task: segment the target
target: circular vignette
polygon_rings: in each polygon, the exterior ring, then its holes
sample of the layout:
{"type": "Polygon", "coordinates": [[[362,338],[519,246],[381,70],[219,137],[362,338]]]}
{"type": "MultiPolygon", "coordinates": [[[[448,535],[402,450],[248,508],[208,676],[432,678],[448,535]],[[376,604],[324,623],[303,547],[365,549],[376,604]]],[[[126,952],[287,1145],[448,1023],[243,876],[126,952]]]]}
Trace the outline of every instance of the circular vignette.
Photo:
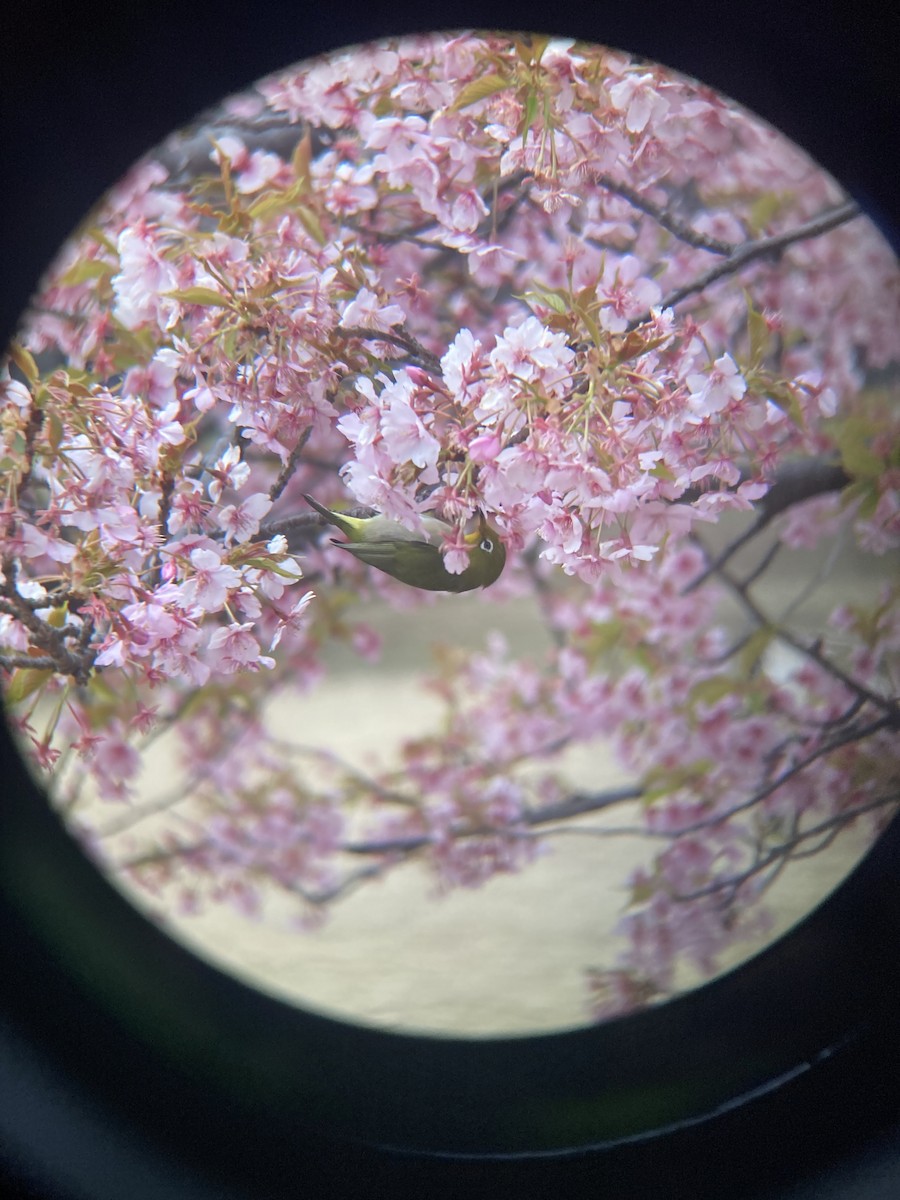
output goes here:
{"type": "MultiPolygon", "coordinates": [[[[216,1158],[224,1178],[249,1184],[256,1171],[241,1161],[250,1131],[272,1157],[260,1160],[257,1178],[273,1184],[289,1161],[298,1171],[327,1171],[333,1136],[441,1154],[515,1155],[607,1144],[606,1154],[586,1168],[570,1164],[570,1179],[596,1181],[599,1161],[645,1187],[677,1159],[677,1148],[709,1153],[722,1130],[730,1131],[726,1152],[749,1171],[763,1152],[762,1141],[800,1096],[798,1149],[819,1123],[831,1121],[839,1149],[840,1092],[877,1120],[871,1092],[860,1083],[876,1071],[889,1099],[898,1053],[888,1001],[896,994],[896,975],[886,948],[897,931],[896,830],[891,830],[851,880],[797,932],[739,973],[661,1011],[584,1033],[523,1042],[462,1045],[357,1032],[299,1015],[246,991],[190,958],[133,914],[72,848],[13,755],[4,823],[1,881],[8,913],[2,929],[5,970],[4,1023],[13,1048],[34,1047],[38,1061],[54,1059],[56,1076],[111,1123],[115,1107],[156,1153],[174,1152],[201,1174],[213,1174],[216,1158]],[[695,1059],[690,1096],[674,1072],[661,1084],[657,1067],[689,1061],[674,1049],[704,1031],[707,1050],[695,1059]],[[297,1064],[314,1060],[353,1084],[353,1096],[322,1089],[317,1069],[296,1092],[297,1064]],[[718,1071],[723,1058],[730,1062],[727,1039],[714,1044],[723,1020],[752,1054],[725,1080],[718,1071]],[[445,1110],[430,1109],[438,1076],[449,1080],[457,1125],[430,1126],[445,1110]],[[485,1124],[482,1114],[514,1087],[519,1106],[485,1124]],[[596,1088],[598,1063],[623,1065],[617,1088],[596,1088]],[[776,965],[797,988],[766,993],[763,980],[776,965]],[[786,1015],[772,1049],[771,1012],[786,1015]],[[706,1080],[696,1064],[716,1066],[716,1081],[706,1080]],[[298,1147],[301,1128],[321,1150],[298,1147]],[[156,1024],[169,1002],[176,1022],[156,1024]],[[587,1091],[571,1084],[587,1074],[592,1082],[587,1091]],[[460,1098],[475,1105],[460,1121],[460,1098]],[[312,1105],[322,1125],[306,1125],[312,1105]],[[254,1088],[281,1079],[265,1096],[254,1088]],[[841,1076],[842,1065],[855,1064],[855,1074],[841,1076]],[[371,1112],[388,1097],[395,1107],[371,1112]]],[[[354,1167],[393,1162],[392,1155],[345,1151],[354,1167]]],[[[792,1173],[769,1142],[772,1179],[792,1173]]],[[[864,1136],[865,1122],[848,1120],[843,1125],[850,1138],[864,1136]]],[[[691,69],[661,48],[653,56],[680,69],[691,69]]],[[[410,1165],[395,1178],[411,1180],[427,1168],[410,1165]]],[[[116,166],[91,194],[93,199],[120,169],[116,166]]],[[[461,1165],[456,1178],[479,1180],[461,1165]]],[[[20,1129],[23,1156],[28,1154],[28,1134],[20,1129]]],[[[706,1164],[735,1170],[713,1156],[706,1164]]],[[[63,1176],[67,1166],[65,1150],[57,1160],[63,1176]]],[[[737,86],[722,89],[742,99],[737,86]]]]}
{"type": "MultiPolygon", "coordinates": [[[[349,1016],[445,1032],[467,1029],[439,988],[419,986],[442,971],[476,983],[470,1033],[538,1032],[582,1020],[586,987],[576,975],[588,946],[601,961],[587,972],[593,1015],[611,1017],[673,994],[688,983],[680,966],[709,977],[761,935],[771,885],[786,865],[819,856],[854,821],[882,827],[893,798],[884,759],[896,710],[890,689],[891,594],[880,564],[896,538],[890,461],[897,260],[831,178],[771,128],[704,87],[606,48],[510,34],[441,34],[348,49],[263,81],[139,163],[64,251],[30,306],[4,388],[4,444],[12,504],[4,521],[4,665],[12,721],[52,779],[52,796],[76,834],[138,898],[162,908],[175,934],[241,966],[243,948],[258,984],[349,1016]],[[491,619],[505,628],[469,659],[443,657],[444,732],[411,742],[412,714],[403,715],[401,768],[367,766],[343,731],[357,695],[317,727],[327,688],[305,708],[304,693],[328,668],[325,643],[351,638],[371,690],[377,600],[432,613],[443,638],[491,619]],[[348,955],[320,958],[318,992],[299,946],[292,973],[276,960],[292,939],[245,947],[238,929],[215,927],[215,910],[290,916],[307,923],[411,862],[422,864],[442,891],[525,870],[549,896],[495,887],[472,916],[482,940],[407,919],[412,901],[380,911],[350,987],[358,1008],[327,983],[348,955]],[[356,557],[395,576],[403,550],[428,587],[495,582],[491,597],[536,601],[535,630],[505,639],[508,614],[429,598],[321,545],[309,490],[346,504],[346,491],[392,518],[390,540],[345,546],[356,557]],[[836,541],[856,542],[880,595],[858,595],[860,566],[820,591],[836,541]],[[627,946],[593,946],[620,897],[605,881],[640,859],[625,882],[627,946]],[[781,545],[830,551],[800,589],[800,568],[767,568],[781,545]],[[747,573],[732,554],[775,520],[783,535],[747,573]],[[408,544],[417,517],[433,510],[445,519],[423,559],[408,544]],[[755,524],[714,550],[704,531],[755,511],[755,524]],[[494,930],[514,953],[453,957],[447,946],[471,941],[478,949],[494,930]],[[538,965],[549,944],[569,990],[545,995],[538,965]],[[389,937],[379,949],[377,923],[419,936],[417,957],[389,937]],[[553,878],[530,864],[559,838],[553,878]],[[193,786],[186,796],[168,757],[174,743],[193,786]],[[497,527],[469,552],[474,514],[497,527]],[[604,768],[603,740],[625,773],[624,788],[604,768]],[[790,616],[812,592],[818,599],[806,622],[790,616]],[[747,612],[727,619],[726,592],[747,612]]],[[[358,722],[373,734],[377,687],[358,722]]],[[[375,910],[351,901],[343,915],[365,922],[375,910]]],[[[351,537],[368,524],[333,518],[351,537]]]]}

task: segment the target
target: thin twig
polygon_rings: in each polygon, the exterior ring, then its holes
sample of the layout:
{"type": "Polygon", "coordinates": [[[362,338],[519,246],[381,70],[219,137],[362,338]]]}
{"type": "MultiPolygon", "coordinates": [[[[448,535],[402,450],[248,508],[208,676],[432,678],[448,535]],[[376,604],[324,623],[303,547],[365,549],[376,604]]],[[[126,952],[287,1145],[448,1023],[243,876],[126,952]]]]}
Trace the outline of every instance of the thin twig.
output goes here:
{"type": "Polygon", "coordinates": [[[305,429],[271,487],[269,491],[269,499],[274,503],[280,497],[291,478],[298,464],[300,456],[312,433],[312,424],[305,429]]]}
{"type": "MultiPolygon", "coordinates": [[[[725,811],[681,827],[674,833],[670,831],[662,835],[669,838],[684,836],[720,825],[740,813],[756,806],[798,775],[814,762],[847,744],[861,741],[884,729],[891,727],[890,718],[882,717],[866,726],[851,729],[820,746],[743,801],[725,811]]],[[[652,835],[653,831],[647,829],[646,833],[652,835]]]]}
{"type": "Polygon", "coordinates": [[[816,643],[808,644],[774,621],[753,601],[745,587],[725,570],[720,568],[716,573],[730,588],[760,627],[776,630],[778,637],[802,654],[812,659],[824,670],[845,685],[851,692],[864,698],[887,714],[887,724],[895,728],[900,727],[900,707],[896,701],[873,691],[847,673],[824,654],[816,643]]]}
{"type": "Polygon", "coordinates": [[[755,506],[758,515],[753,524],[726,547],[716,558],[709,562],[704,571],[687,585],[682,594],[687,594],[697,589],[730,560],[736,552],[759,534],[774,518],[794,505],[821,495],[841,490],[852,481],[840,465],[830,460],[812,458],[783,464],[779,469],[767,492],[755,506]]]}
{"type": "Polygon", "coordinates": [[[691,902],[716,893],[727,888],[736,893],[742,884],[777,861],[803,857],[814,856],[827,846],[845,826],[866,813],[890,804],[896,804],[900,798],[895,794],[877,797],[855,808],[846,810],[806,830],[799,830],[790,838],[769,850],[767,854],[742,872],[728,878],[716,880],[694,892],[673,894],[673,899],[682,902],[691,902]],[[824,833],[826,837],[821,845],[795,855],[795,848],[824,833]]]}

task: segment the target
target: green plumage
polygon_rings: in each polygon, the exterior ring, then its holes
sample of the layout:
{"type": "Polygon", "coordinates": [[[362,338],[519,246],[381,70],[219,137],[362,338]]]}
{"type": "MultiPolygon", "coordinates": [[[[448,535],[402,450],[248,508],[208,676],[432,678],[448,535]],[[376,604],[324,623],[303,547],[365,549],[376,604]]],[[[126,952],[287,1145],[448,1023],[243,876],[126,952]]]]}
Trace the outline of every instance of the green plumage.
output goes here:
{"type": "Polygon", "coordinates": [[[469,565],[461,574],[452,574],[446,570],[440,547],[445,534],[451,532],[451,526],[436,517],[423,517],[427,538],[422,537],[380,514],[369,518],[352,517],[326,508],[306,494],[305,499],[325,520],[334,525],[348,538],[347,542],[331,541],[361,561],[409,585],[427,590],[459,593],[490,585],[500,576],[505,564],[506,552],[499,535],[482,519],[477,531],[466,538],[470,543],[469,565]]]}

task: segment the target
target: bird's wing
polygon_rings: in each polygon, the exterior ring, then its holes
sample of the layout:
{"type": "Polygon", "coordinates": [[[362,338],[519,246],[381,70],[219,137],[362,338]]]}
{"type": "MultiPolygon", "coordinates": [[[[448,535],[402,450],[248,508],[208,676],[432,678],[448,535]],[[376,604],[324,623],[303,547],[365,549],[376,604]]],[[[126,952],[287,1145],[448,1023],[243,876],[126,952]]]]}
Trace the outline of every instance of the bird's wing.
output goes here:
{"type": "Polygon", "coordinates": [[[345,550],[367,564],[388,571],[388,565],[396,561],[398,552],[401,548],[406,561],[426,563],[433,562],[436,552],[435,548],[425,541],[398,538],[359,542],[342,542],[332,539],[333,544],[345,550]]]}
{"type": "Polygon", "coordinates": [[[406,583],[410,583],[413,576],[415,586],[426,590],[459,592],[473,585],[461,575],[450,575],[445,568],[442,555],[436,547],[425,541],[409,541],[404,539],[357,543],[332,541],[364,563],[406,583]],[[402,553],[402,563],[398,558],[398,553],[402,553]]]}

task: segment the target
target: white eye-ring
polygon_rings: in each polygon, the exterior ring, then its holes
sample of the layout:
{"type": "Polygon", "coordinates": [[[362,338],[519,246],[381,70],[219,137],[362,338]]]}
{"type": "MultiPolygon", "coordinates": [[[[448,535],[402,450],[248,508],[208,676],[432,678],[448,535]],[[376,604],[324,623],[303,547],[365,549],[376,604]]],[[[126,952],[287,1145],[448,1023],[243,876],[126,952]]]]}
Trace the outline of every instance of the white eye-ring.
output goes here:
{"type": "Polygon", "coordinates": [[[480,549],[488,553],[493,552],[494,544],[491,538],[483,538],[479,544],[480,549]]]}

